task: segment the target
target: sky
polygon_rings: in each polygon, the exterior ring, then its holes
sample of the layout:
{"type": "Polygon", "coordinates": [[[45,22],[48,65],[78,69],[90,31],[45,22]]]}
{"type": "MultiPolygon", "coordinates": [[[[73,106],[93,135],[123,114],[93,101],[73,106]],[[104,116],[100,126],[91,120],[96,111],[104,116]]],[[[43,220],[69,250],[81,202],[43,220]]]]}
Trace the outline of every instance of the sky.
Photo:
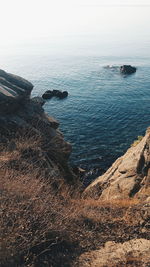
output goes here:
{"type": "Polygon", "coordinates": [[[127,42],[133,44],[137,42],[139,43],[143,42],[147,48],[150,41],[149,33],[150,17],[150,0],[0,0],[1,13],[0,18],[0,34],[1,38],[0,47],[0,54],[13,50],[24,45],[29,50],[31,45],[35,45],[40,48],[47,43],[59,48],[59,45],[80,46],[80,42],[86,42],[94,47],[96,45],[108,45],[108,42],[115,46],[115,42],[127,42]]]}

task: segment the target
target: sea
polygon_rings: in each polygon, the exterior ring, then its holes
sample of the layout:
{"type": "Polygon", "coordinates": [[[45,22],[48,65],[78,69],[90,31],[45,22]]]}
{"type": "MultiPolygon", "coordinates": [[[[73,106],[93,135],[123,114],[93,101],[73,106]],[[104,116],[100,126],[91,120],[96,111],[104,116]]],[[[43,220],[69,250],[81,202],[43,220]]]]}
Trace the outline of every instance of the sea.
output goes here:
{"type": "Polygon", "coordinates": [[[1,58],[1,68],[9,72],[20,75],[30,81],[35,85],[31,96],[41,96],[47,90],[58,89],[69,93],[68,97],[62,100],[55,98],[46,101],[44,108],[47,113],[57,119],[60,124],[60,129],[64,135],[65,140],[72,144],[72,153],[70,157],[70,165],[80,167],[90,172],[93,178],[107,170],[116,159],[124,154],[138,136],[144,135],[146,130],[150,125],[150,57],[142,56],[109,56],[89,55],[85,53],[82,55],[42,55],[32,55],[28,56],[22,55],[1,58]],[[119,69],[122,64],[130,64],[137,67],[137,72],[132,75],[121,75],[119,69]]]}

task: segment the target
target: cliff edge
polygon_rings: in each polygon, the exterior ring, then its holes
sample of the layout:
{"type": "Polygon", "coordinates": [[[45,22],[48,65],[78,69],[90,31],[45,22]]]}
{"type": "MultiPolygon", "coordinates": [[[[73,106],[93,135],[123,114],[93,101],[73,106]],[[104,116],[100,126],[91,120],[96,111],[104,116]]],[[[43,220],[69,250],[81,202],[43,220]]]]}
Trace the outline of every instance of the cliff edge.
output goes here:
{"type": "Polygon", "coordinates": [[[148,128],[145,137],[133,144],[126,154],[117,160],[107,172],[88,186],[81,197],[77,179],[68,163],[72,145],[65,141],[63,136],[59,129],[59,123],[44,112],[43,106],[44,102],[42,98],[31,98],[32,84],[23,78],[0,70],[0,173],[1,183],[0,187],[1,195],[1,230],[2,244],[0,252],[1,267],[14,266],[51,266],[55,267],[90,266],[140,266],[150,266],[150,222],[150,199],[149,195],[150,183],[150,132],[148,128]]]}
{"type": "Polygon", "coordinates": [[[14,158],[10,160],[10,155],[7,160],[5,152],[5,159],[1,155],[1,166],[7,165],[17,169],[16,165],[20,166],[24,164],[24,169],[28,169],[29,165],[42,169],[46,177],[46,173],[56,179],[61,178],[68,182],[72,183],[75,178],[75,176],[68,164],[68,159],[72,150],[70,144],[64,140],[62,133],[58,130],[59,123],[53,118],[44,112],[43,106],[45,102],[42,98],[39,97],[31,98],[31,93],[33,86],[30,82],[16,75],[8,73],[0,69],[0,129],[1,147],[1,151],[6,150],[11,153],[19,150],[19,156],[14,153],[14,158]],[[18,140],[22,138],[22,143],[26,143],[26,147],[19,148],[18,140]]]}
{"type": "Polygon", "coordinates": [[[150,134],[150,128],[148,128],[144,137],[140,140],[135,141],[131,147],[127,151],[123,156],[117,159],[104,175],[99,177],[86,188],[83,194],[84,197],[90,197],[96,199],[106,200],[119,199],[124,199],[136,197],[141,198],[148,198],[150,194],[150,134]]]}

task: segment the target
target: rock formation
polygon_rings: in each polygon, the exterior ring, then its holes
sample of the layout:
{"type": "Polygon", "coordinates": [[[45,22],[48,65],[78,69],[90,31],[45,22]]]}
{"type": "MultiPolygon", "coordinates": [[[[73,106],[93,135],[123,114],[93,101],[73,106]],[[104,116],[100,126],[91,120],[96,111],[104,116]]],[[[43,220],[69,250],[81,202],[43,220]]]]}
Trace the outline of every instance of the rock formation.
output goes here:
{"type": "Polygon", "coordinates": [[[43,99],[51,99],[52,97],[56,97],[60,99],[63,99],[67,97],[68,96],[68,92],[67,91],[63,91],[63,92],[59,90],[55,90],[51,91],[52,90],[47,90],[42,96],[43,99]]]}
{"type": "Polygon", "coordinates": [[[40,150],[43,156],[38,158],[38,162],[39,161],[43,162],[48,170],[52,173],[55,178],[62,177],[71,182],[75,177],[67,162],[71,152],[71,145],[64,140],[62,133],[58,130],[59,123],[54,119],[46,114],[41,106],[44,104],[44,100],[40,97],[30,98],[30,94],[33,88],[32,84],[26,80],[18,76],[11,74],[7,73],[0,69],[0,133],[1,141],[6,147],[9,139],[9,141],[13,140],[18,133],[23,137],[30,136],[41,139],[40,140],[41,145],[40,150]]]}
{"type": "Polygon", "coordinates": [[[120,72],[123,74],[132,74],[136,72],[136,67],[134,67],[130,65],[122,65],[120,68],[120,72]]]}
{"type": "MultiPolygon", "coordinates": [[[[68,266],[94,267],[115,266],[150,266],[150,242],[149,238],[150,220],[150,148],[150,129],[147,130],[145,137],[135,142],[125,155],[119,158],[104,175],[97,178],[83,193],[83,197],[105,200],[122,199],[137,197],[142,201],[135,199],[136,204],[123,208],[123,206],[118,207],[103,206],[103,202],[90,200],[76,199],[78,189],[76,176],[68,164],[68,159],[71,152],[71,145],[65,141],[63,135],[58,129],[59,123],[44,112],[43,106],[45,102],[43,98],[30,96],[33,87],[31,83],[20,77],[0,70],[0,162],[1,178],[3,178],[2,194],[3,200],[3,250],[6,254],[3,258],[5,266],[21,266],[25,261],[25,266],[35,265],[46,266],[68,266]],[[30,177],[34,178],[31,192],[28,196],[29,185],[26,189],[26,177],[30,182],[30,177]],[[45,189],[49,184],[52,190],[47,193],[50,198],[45,199],[45,189]],[[34,193],[35,181],[38,181],[38,190],[34,193]],[[21,181],[19,188],[16,177],[21,181]],[[26,192],[22,196],[22,186],[26,192]],[[40,219],[48,218],[48,223],[40,219]],[[42,187],[42,194],[37,197],[42,187]],[[43,217],[40,213],[46,210],[43,217]],[[76,190],[71,190],[73,184],[76,190]],[[67,197],[73,195],[73,199],[67,197]],[[63,186],[61,192],[61,181],[63,186]],[[39,213],[39,202],[41,209],[39,213]],[[75,265],[72,264],[75,258],[75,265]],[[24,224],[21,223],[24,218],[24,224]],[[8,245],[11,244],[11,250],[8,245]]],[[[85,170],[76,168],[77,175],[85,170]]]]}
{"type": "Polygon", "coordinates": [[[107,200],[116,199],[120,199],[134,197],[143,197],[145,198],[149,196],[150,192],[150,129],[148,129],[145,136],[142,140],[138,142],[138,141],[133,144],[122,157],[118,158],[115,162],[108,170],[105,174],[99,177],[87,187],[83,194],[84,197],[89,197],[97,199],[107,200]]]}
{"type": "Polygon", "coordinates": [[[105,247],[98,250],[88,252],[81,255],[79,261],[79,267],[103,267],[108,266],[113,267],[113,266],[141,266],[145,267],[149,266],[150,262],[150,240],[142,239],[133,239],[122,244],[120,243],[111,242],[111,241],[106,242],[105,247]],[[133,261],[135,265],[132,265],[133,261]],[[126,264],[131,264],[129,265],[126,264]]]}
{"type": "Polygon", "coordinates": [[[10,113],[14,111],[28,98],[30,97],[31,90],[33,89],[33,85],[31,83],[24,79],[20,77],[6,72],[2,70],[0,70],[0,113],[10,113]]]}

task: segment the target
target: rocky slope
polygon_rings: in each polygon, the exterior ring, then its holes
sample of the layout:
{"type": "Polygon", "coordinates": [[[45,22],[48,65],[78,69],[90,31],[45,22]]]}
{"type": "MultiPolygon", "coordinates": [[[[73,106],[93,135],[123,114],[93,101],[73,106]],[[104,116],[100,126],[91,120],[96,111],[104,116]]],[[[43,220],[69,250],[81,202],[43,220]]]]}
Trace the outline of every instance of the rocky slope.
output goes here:
{"type": "Polygon", "coordinates": [[[83,194],[84,197],[90,197],[96,199],[106,200],[119,199],[133,198],[134,197],[145,198],[149,197],[150,193],[150,128],[148,128],[146,134],[141,141],[136,141],[127,151],[122,157],[118,158],[105,174],[99,177],[87,187],[83,194]]]}
{"type": "Polygon", "coordinates": [[[65,141],[63,135],[58,129],[59,123],[44,112],[43,106],[44,102],[42,98],[31,98],[32,84],[22,78],[0,70],[0,167],[2,207],[2,227],[3,249],[1,253],[2,266],[63,266],[90,266],[94,267],[137,266],[150,266],[150,171],[150,130],[148,129],[141,141],[137,141],[122,157],[117,160],[105,174],[95,180],[83,193],[84,199],[77,198],[75,194],[68,194],[73,183],[77,192],[77,179],[67,162],[71,152],[71,145],[65,141]],[[60,190],[61,180],[66,190],[62,189],[61,193],[56,195],[60,190]]]}
{"type": "MultiPolygon", "coordinates": [[[[44,104],[44,100],[38,97],[34,98],[30,96],[33,86],[30,82],[18,76],[11,74],[7,73],[0,69],[0,127],[1,149],[2,151],[2,147],[9,150],[17,150],[17,141],[16,136],[19,136],[27,140],[30,139],[35,140],[39,140],[37,148],[32,145],[28,148],[28,157],[33,156],[31,161],[37,162],[37,167],[42,166],[54,177],[62,178],[68,182],[72,182],[75,178],[75,177],[67,162],[71,152],[71,145],[65,141],[63,135],[58,129],[59,123],[54,119],[46,114],[41,106],[44,104]],[[9,141],[9,146],[7,145],[9,141]]],[[[20,151],[20,157],[16,159],[17,163],[13,164],[13,166],[20,165],[23,161],[24,156],[27,152],[27,148],[20,151]]],[[[7,164],[10,165],[10,161],[8,160],[7,164]]],[[[1,166],[2,164],[2,158],[1,160],[1,166]]]]}
{"type": "Polygon", "coordinates": [[[111,266],[109,267],[118,266],[141,266],[145,267],[149,266],[150,260],[150,240],[142,239],[133,239],[122,244],[120,243],[110,242],[106,242],[105,247],[98,250],[92,251],[81,255],[80,259],[79,260],[79,266],[82,267],[100,267],[111,266]]]}

